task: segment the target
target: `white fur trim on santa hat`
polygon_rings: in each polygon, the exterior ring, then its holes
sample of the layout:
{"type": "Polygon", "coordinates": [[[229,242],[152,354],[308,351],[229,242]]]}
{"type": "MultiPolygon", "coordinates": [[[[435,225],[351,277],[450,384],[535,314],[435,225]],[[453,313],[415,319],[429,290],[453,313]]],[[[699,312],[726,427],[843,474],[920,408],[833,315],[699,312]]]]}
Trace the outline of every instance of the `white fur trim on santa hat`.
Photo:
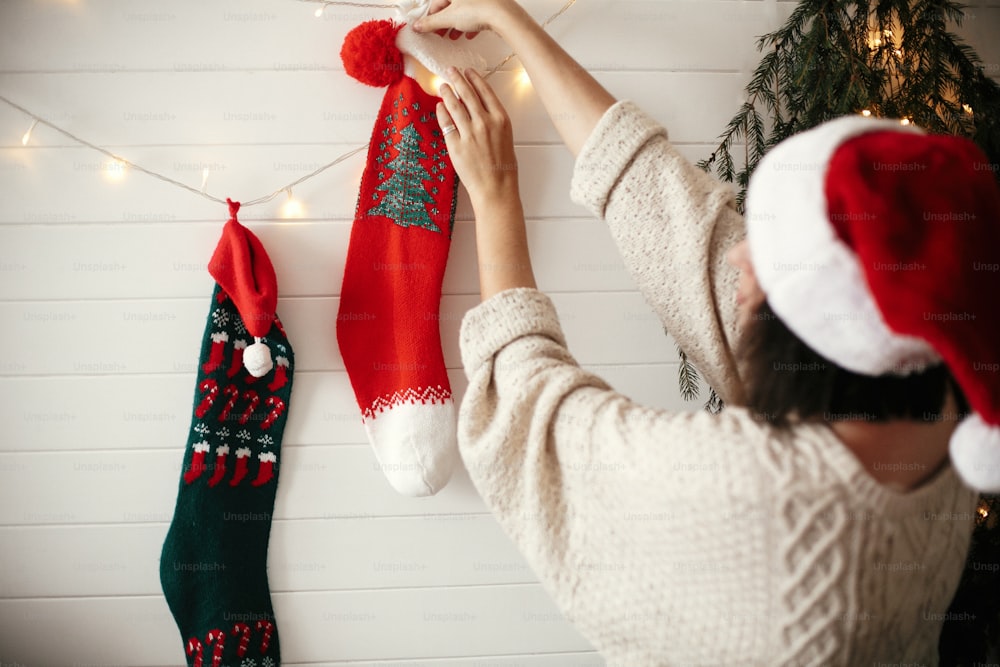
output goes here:
{"type": "Polygon", "coordinates": [[[950,457],[955,470],[968,486],[982,493],[1000,493],[1000,426],[989,425],[976,413],[962,421],[952,435],[950,443],[950,457]]]}
{"type": "MultiPolygon", "coordinates": [[[[483,71],[486,67],[486,60],[474,51],[447,37],[443,38],[435,33],[425,34],[416,33],[411,27],[412,23],[426,15],[430,8],[430,0],[400,0],[397,10],[399,20],[406,24],[397,34],[396,45],[401,52],[412,56],[430,71],[440,77],[445,78],[446,67],[453,66],[461,70],[469,68],[483,71]]],[[[406,63],[404,71],[407,75],[416,78],[416,73],[410,63],[406,63]]]]}
{"type": "Polygon", "coordinates": [[[820,355],[853,372],[875,376],[885,374],[906,375],[941,361],[938,355],[925,340],[894,333],[888,328],[869,290],[854,252],[839,239],[829,220],[824,186],[830,159],[842,143],[864,133],[887,130],[918,133],[922,130],[893,121],[856,116],[837,119],[789,138],[772,149],[756,167],[747,190],[747,236],[754,273],[774,312],[795,334],[820,355]]]}

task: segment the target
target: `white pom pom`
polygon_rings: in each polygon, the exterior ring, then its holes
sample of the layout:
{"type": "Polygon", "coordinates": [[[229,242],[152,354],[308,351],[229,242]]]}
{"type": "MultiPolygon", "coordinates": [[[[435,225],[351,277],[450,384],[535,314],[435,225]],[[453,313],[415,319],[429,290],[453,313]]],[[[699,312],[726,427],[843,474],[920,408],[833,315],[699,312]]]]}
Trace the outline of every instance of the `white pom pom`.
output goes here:
{"type": "Polygon", "coordinates": [[[246,348],[243,353],[243,363],[248,372],[254,377],[259,378],[264,376],[273,369],[273,363],[270,350],[267,345],[259,340],[253,344],[246,348]]]}
{"type": "Polygon", "coordinates": [[[984,422],[979,415],[973,414],[965,419],[957,428],[953,434],[950,443],[950,457],[955,470],[968,486],[978,491],[986,493],[1000,493],[1000,427],[990,425],[984,422]]]}

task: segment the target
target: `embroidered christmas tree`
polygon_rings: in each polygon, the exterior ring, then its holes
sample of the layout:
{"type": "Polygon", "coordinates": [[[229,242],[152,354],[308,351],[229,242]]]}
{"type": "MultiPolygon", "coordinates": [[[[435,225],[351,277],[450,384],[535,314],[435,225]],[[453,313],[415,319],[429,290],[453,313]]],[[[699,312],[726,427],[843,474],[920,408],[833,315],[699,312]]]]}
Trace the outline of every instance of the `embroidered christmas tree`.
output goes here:
{"type": "MultiPolygon", "coordinates": [[[[397,152],[397,156],[384,166],[392,172],[391,176],[381,182],[377,189],[384,194],[378,204],[368,211],[368,215],[383,215],[402,227],[418,226],[434,232],[442,231],[430,217],[440,215],[437,207],[432,207],[429,214],[426,206],[421,204],[434,204],[435,200],[423,183],[432,180],[432,176],[420,162],[429,158],[420,147],[422,139],[414,124],[410,123],[399,132],[399,143],[393,146],[397,152]]],[[[385,172],[381,170],[379,176],[383,179],[385,172]]],[[[436,187],[432,185],[434,194],[438,193],[436,187]]],[[[387,157],[387,152],[382,155],[383,160],[387,157]]],[[[404,107],[404,116],[409,114],[404,107]]]]}

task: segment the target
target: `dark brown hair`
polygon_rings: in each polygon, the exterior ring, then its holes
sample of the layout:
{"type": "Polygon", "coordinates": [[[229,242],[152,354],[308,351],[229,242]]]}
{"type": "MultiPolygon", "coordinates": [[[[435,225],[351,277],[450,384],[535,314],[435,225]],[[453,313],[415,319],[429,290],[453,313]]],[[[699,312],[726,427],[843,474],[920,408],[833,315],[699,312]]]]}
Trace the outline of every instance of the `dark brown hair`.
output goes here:
{"type": "Polygon", "coordinates": [[[829,361],[810,348],[776,316],[766,300],[754,314],[743,334],[741,354],[747,373],[748,407],[760,418],[780,426],[787,425],[792,419],[836,421],[851,420],[886,421],[892,419],[931,421],[961,419],[969,410],[965,397],[945,366],[938,365],[904,376],[885,375],[876,377],[857,374],[829,361]],[[954,392],[958,409],[958,415],[942,415],[948,388],[954,392]]]}

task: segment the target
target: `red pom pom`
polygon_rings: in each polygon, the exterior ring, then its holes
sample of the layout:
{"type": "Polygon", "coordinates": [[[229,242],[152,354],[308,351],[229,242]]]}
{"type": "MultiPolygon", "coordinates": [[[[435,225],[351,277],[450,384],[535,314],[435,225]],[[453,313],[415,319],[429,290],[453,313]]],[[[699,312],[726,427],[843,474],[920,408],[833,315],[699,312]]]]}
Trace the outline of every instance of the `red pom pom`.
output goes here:
{"type": "Polygon", "coordinates": [[[389,20],[372,20],[361,24],[347,34],[341,52],[341,57],[347,74],[367,85],[375,87],[386,87],[400,79],[404,73],[403,55],[395,44],[397,33],[404,26],[389,20]]]}

